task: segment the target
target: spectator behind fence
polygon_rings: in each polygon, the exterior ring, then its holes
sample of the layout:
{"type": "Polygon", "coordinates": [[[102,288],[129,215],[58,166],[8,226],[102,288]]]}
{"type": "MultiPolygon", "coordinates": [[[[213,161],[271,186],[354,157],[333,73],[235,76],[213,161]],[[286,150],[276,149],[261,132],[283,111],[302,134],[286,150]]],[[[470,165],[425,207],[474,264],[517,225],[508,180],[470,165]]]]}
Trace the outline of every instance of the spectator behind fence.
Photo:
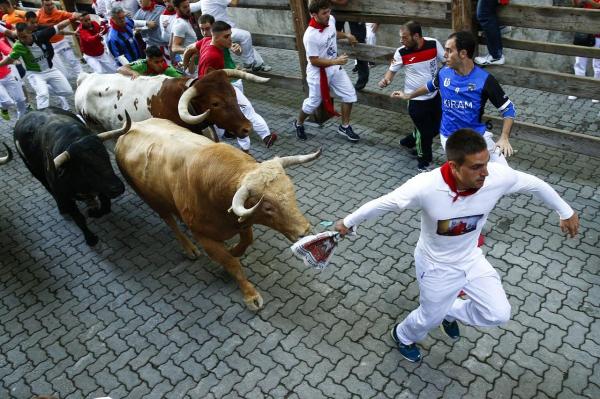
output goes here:
{"type": "Polygon", "coordinates": [[[498,20],[496,11],[498,4],[507,5],[510,0],[478,0],[476,11],[477,18],[485,34],[487,44],[488,54],[484,56],[475,57],[474,62],[480,65],[501,65],[505,63],[505,59],[503,52],[501,33],[501,28],[498,20]]]}
{"type": "Polygon", "coordinates": [[[134,36],[134,27],[139,26],[146,26],[151,27],[157,24],[153,21],[135,21],[126,16],[124,9],[120,6],[116,6],[111,9],[110,29],[107,38],[106,44],[111,53],[119,65],[123,65],[137,60],[143,57],[143,52],[134,36]]]}
{"type": "MultiPolygon", "coordinates": [[[[575,57],[574,69],[575,75],[580,76],[585,76],[587,68],[588,62],[588,57],[575,57]]],[[[591,9],[600,9],[600,0],[572,0],[575,7],[581,7],[591,9]]],[[[592,66],[593,66],[594,76],[595,79],[600,79],[600,58],[596,58],[598,59],[593,59],[592,66]]],[[[594,40],[595,42],[593,47],[600,48],[600,33],[595,35],[594,40]]],[[[571,95],[567,97],[570,100],[574,100],[578,97],[571,95]]],[[[592,103],[598,103],[600,100],[598,99],[592,99],[592,103]]]]}
{"type": "Polygon", "coordinates": [[[143,20],[148,22],[152,21],[155,24],[153,28],[149,28],[141,31],[141,35],[147,46],[158,46],[163,52],[168,43],[163,40],[162,33],[160,27],[160,18],[166,8],[162,5],[157,3],[153,0],[141,0],[140,3],[141,7],[136,12],[134,16],[134,20],[143,20]]]}
{"type": "Polygon", "coordinates": [[[10,0],[0,0],[0,11],[4,13],[2,17],[2,21],[11,25],[14,27],[17,23],[22,22],[26,22],[25,17],[25,11],[15,9],[10,0]]]}

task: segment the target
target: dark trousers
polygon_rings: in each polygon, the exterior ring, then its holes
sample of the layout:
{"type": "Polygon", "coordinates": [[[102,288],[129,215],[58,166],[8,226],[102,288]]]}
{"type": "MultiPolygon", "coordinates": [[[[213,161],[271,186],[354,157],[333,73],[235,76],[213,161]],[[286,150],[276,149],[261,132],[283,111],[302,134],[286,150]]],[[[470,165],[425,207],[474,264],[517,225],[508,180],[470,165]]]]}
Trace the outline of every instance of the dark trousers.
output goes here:
{"type": "Polygon", "coordinates": [[[478,0],[476,11],[477,19],[485,33],[488,51],[491,56],[495,59],[499,59],[502,55],[502,42],[500,28],[496,12],[498,4],[498,0],[478,0]]]}
{"type": "MultiPolygon", "coordinates": [[[[357,60],[357,65],[358,79],[355,85],[355,87],[363,88],[367,83],[369,79],[369,70],[368,61],[357,60]]],[[[366,37],[366,24],[363,22],[348,22],[350,29],[350,33],[355,36],[359,43],[365,43],[366,37]]],[[[344,27],[345,21],[336,21],[336,31],[344,31],[344,27]]]]}
{"type": "Polygon", "coordinates": [[[435,136],[439,134],[441,118],[441,98],[438,92],[435,97],[429,100],[418,101],[410,99],[408,108],[409,114],[417,128],[415,138],[419,164],[428,164],[432,162],[432,142],[435,136]]]}

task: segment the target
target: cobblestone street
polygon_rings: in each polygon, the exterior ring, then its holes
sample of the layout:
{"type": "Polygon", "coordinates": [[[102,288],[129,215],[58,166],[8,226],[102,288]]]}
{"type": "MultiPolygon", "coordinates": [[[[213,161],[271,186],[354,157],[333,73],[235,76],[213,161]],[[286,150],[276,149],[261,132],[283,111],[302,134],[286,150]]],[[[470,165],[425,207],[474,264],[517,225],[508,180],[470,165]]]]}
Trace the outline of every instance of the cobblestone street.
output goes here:
{"type": "MultiPolygon", "coordinates": [[[[423,361],[414,365],[402,359],[390,337],[389,330],[419,304],[412,254],[419,235],[419,213],[412,211],[389,215],[361,226],[358,237],[342,240],[331,265],[323,271],[313,270],[294,257],[285,238],[273,230],[255,225],[255,242],[241,259],[248,277],[265,298],[265,308],[257,313],[247,310],[235,281],[206,256],[189,261],[169,228],[130,188],[113,202],[112,214],[87,221],[101,241],[94,249],[87,246],[73,221],[60,215],[50,195],[30,174],[18,156],[0,169],[0,398],[29,399],[32,395],[55,394],[61,399],[108,397],[115,399],[158,398],[558,398],[600,398],[600,196],[599,181],[600,160],[514,139],[517,154],[508,161],[512,167],[536,175],[551,184],[581,216],[580,237],[568,241],[558,228],[558,216],[530,196],[514,195],[501,200],[486,225],[484,253],[499,272],[512,308],[512,320],[502,328],[483,329],[461,326],[462,338],[454,343],[434,329],[421,344],[423,361]]],[[[353,129],[363,137],[354,145],[338,134],[335,119],[320,128],[307,125],[308,141],[299,143],[293,134],[292,122],[305,95],[246,83],[246,94],[281,139],[269,150],[254,135],[251,153],[261,161],[276,155],[308,153],[322,146],[324,155],[315,162],[286,169],[297,189],[298,205],[318,232],[324,230],[321,221],[336,221],[368,200],[391,191],[416,173],[416,161],[397,142],[413,128],[408,117],[356,105],[353,111],[353,129]]],[[[550,114],[559,115],[556,126],[591,134],[598,133],[598,106],[585,99],[567,103],[566,97],[509,88],[522,118],[539,123],[550,114]]],[[[12,122],[0,125],[0,140],[12,146],[12,122]]],[[[284,72],[287,54],[276,64],[274,54],[267,52],[276,72],[284,72]]],[[[373,69],[370,88],[381,78],[384,68],[373,69]]],[[[444,159],[436,139],[435,164],[444,159]]]]}

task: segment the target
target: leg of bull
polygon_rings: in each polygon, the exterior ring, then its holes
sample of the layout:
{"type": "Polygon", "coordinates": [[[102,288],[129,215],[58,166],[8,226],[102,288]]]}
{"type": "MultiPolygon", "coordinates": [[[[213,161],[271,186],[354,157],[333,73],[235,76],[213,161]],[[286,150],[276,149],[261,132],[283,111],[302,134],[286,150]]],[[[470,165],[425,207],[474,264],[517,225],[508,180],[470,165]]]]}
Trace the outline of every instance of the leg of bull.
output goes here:
{"type": "Polygon", "coordinates": [[[194,259],[201,255],[201,252],[191,241],[179,228],[175,219],[172,214],[161,214],[160,216],[171,229],[174,233],[176,237],[183,247],[188,257],[193,260],[194,259]]]}
{"type": "Polygon", "coordinates": [[[82,231],[84,235],[87,244],[91,246],[95,246],[98,242],[98,237],[89,230],[87,226],[85,218],[78,208],[74,200],[69,200],[65,202],[62,202],[63,206],[61,208],[65,209],[70,216],[71,216],[77,225],[82,231]]]}
{"type": "Polygon", "coordinates": [[[101,194],[98,197],[100,201],[100,207],[98,208],[93,208],[89,209],[87,213],[89,217],[98,218],[106,214],[110,213],[111,207],[111,202],[109,197],[105,195],[101,194]]]}
{"type": "Polygon", "coordinates": [[[248,247],[252,244],[253,240],[253,232],[252,227],[248,227],[240,232],[240,241],[233,247],[229,251],[232,256],[237,257],[241,257],[245,252],[248,247]]]}
{"type": "Polygon", "coordinates": [[[232,256],[225,246],[223,242],[219,242],[194,232],[194,236],[205,250],[211,259],[222,265],[225,269],[238,283],[243,295],[244,301],[251,310],[255,311],[263,307],[263,300],[261,295],[247,279],[242,270],[241,264],[238,259],[232,256]]]}

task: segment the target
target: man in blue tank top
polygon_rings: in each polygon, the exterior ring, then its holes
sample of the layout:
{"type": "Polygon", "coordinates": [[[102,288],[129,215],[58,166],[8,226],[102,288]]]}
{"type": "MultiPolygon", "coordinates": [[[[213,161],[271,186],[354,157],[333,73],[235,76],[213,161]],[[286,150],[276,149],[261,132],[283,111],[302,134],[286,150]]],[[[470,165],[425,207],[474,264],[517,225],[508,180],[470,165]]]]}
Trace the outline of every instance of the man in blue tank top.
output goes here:
{"type": "Polygon", "coordinates": [[[473,57],[476,44],[475,38],[470,32],[460,31],[451,34],[445,44],[445,52],[446,66],[441,69],[435,78],[431,80],[424,86],[408,94],[401,91],[392,92],[392,97],[408,100],[434,91],[439,90],[442,100],[442,117],[440,129],[440,139],[444,149],[447,138],[454,132],[463,128],[471,128],[483,136],[487,143],[491,161],[506,163],[505,157],[512,155],[513,151],[509,141],[510,134],[515,116],[515,107],[494,77],[486,71],[474,64],[473,57]],[[499,140],[494,143],[492,133],[487,131],[485,123],[481,121],[488,98],[503,116],[502,132],[499,140]]]}

